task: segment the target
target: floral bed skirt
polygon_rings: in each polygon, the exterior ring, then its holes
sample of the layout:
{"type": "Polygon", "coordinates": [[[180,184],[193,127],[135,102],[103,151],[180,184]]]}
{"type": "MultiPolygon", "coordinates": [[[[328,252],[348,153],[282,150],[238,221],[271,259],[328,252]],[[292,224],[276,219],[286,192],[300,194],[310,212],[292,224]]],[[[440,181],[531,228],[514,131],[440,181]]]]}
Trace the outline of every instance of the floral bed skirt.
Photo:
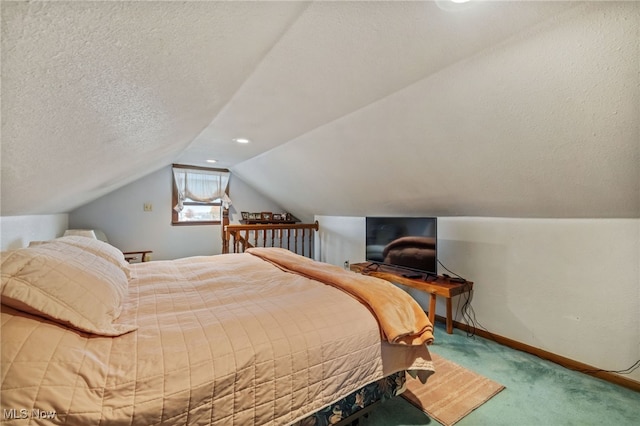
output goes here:
{"type": "Polygon", "coordinates": [[[376,402],[385,400],[402,393],[405,389],[406,376],[404,371],[401,371],[369,384],[325,408],[293,424],[293,426],[326,426],[333,425],[367,407],[376,402]]]}

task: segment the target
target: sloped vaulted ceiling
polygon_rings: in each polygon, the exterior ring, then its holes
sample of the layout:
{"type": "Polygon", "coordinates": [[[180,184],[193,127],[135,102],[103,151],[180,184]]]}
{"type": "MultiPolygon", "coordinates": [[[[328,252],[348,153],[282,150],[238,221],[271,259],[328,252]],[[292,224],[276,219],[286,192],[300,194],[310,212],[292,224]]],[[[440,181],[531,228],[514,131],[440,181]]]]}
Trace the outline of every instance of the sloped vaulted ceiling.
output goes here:
{"type": "Polygon", "coordinates": [[[302,3],[238,2],[150,2],[143,1],[10,2],[2,1],[2,215],[66,212],[175,161],[178,156],[224,107],[306,5],[302,3]]]}
{"type": "Polygon", "coordinates": [[[302,215],[416,214],[537,217],[640,217],[640,97],[639,38],[640,4],[636,2],[471,2],[458,7],[445,0],[429,2],[2,2],[2,215],[65,212],[172,162],[201,164],[209,157],[288,209],[302,215]],[[240,147],[230,141],[237,136],[249,137],[253,143],[240,147]]]}

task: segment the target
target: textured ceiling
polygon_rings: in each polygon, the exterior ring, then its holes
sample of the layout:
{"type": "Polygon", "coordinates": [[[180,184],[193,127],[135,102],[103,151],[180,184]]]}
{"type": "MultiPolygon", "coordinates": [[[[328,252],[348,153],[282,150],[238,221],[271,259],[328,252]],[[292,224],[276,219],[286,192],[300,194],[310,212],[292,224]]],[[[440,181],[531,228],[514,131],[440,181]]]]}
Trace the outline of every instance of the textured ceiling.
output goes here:
{"type": "Polygon", "coordinates": [[[640,217],[640,91],[639,38],[640,4],[635,2],[471,2],[460,7],[443,0],[435,2],[35,2],[2,3],[2,215],[66,212],[173,162],[201,164],[209,157],[287,209],[301,216],[399,214],[541,217],[640,217]],[[239,146],[231,138],[250,137],[252,144],[239,146]]]}

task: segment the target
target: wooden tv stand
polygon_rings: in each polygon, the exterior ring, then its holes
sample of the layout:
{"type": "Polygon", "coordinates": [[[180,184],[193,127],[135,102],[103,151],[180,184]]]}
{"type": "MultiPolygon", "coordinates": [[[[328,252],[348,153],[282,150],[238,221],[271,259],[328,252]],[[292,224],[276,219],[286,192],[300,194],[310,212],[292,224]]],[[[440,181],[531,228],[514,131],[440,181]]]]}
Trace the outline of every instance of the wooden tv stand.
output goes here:
{"type": "Polygon", "coordinates": [[[448,334],[452,334],[453,327],[452,308],[452,297],[473,291],[473,282],[469,281],[461,282],[456,282],[447,277],[441,276],[430,276],[426,279],[424,278],[426,274],[422,274],[422,278],[409,278],[403,275],[408,275],[408,271],[391,266],[367,262],[361,263],[351,264],[350,269],[355,272],[380,278],[390,282],[397,283],[426,292],[430,294],[430,301],[428,314],[431,322],[434,323],[435,319],[436,296],[446,297],[446,328],[448,334]]]}

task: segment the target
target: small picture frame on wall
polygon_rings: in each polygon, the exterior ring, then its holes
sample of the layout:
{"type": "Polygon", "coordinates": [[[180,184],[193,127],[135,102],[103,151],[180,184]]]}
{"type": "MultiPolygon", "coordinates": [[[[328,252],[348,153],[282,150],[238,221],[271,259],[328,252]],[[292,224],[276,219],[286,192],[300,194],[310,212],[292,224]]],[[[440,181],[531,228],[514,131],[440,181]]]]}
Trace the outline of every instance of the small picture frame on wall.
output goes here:
{"type": "Polygon", "coordinates": [[[249,216],[250,216],[249,212],[247,212],[243,211],[242,213],[241,211],[242,220],[249,220],[249,216]]]}
{"type": "Polygon", "coordinates": [[[259,217],[255,216],[260,214],[255,213],[248,213],[248,220],[257,220],[261,218],[259,217]]]}
{"type": "Polygon", "coordinates": [[[272,212],[262,212],[261,215],[261,220],[268,221],[272,220],[272,212]]]}
{"type": "Polygon", "coordinates": [[[282,221],[284,220],[282,214],[274,213],[272,217],[274,221],[282,221]]]}

